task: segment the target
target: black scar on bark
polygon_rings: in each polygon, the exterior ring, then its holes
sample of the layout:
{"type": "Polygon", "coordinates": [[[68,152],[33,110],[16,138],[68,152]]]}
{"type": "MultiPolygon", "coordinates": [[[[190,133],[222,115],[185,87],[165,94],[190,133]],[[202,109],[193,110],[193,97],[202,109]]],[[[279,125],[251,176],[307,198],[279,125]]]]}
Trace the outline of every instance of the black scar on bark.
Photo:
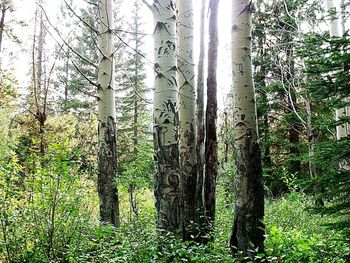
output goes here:
{"type": "MultiPolygon", "coordinates": [[[[262,221],[264,214],[264,195],[262,183],[262,171],[260,158],[261,154],[259,145],[256,141],[256,134],[252,129],[248,129],[244,138],[244,145],[238,149],[235,147],[235,161],[237,169],[237,178],[247,178],[247,198],[241,207],[236,205],[235,212],[234,223],[230,240],[230,245],[232,254],[235,254],[239,251],[243,251],[245,256],[251,256],[264,251],[264,225],[262,221]],[[251,242],[254,247],[248,247],[251,242]],[[253,252],[248,252],[250,248],[253,252]],[[242,155],[242,159],[238,158],[242,155]],[[257,251],[254,249],[258,248],[257,251]]],[[[242,188],[238,188],[237,190],[242,190],[242,188]]]]}
{"type": "Polygon", "coordinates": [[[245,12],[249,12],[249,14],[252,10],[253,5],[252,4],[252,0],[251,0],[239,14],[240,15],[245,12]]]}
{"type": "Polygon", "coordinates": [[[112,224],[115,226],[119,226],[119,208],[118,191],[114,181],[116,176],[116,130],[114,118],[112,116],[108,116],[106,123],[100,123],[99,128],[99,134],[102,127],[108,128],[103,135],[104,139],[104,147],[101,147],[98,154],[99,171],[98,182],[98,188],[99,196],[101,201],[100,210],[100,218],[102,222],[107,222],[112,224]]]}
{"type": "Polygon", "coordinates": [[[233,25],[232,28],[232,32],[237,32],[243,30],[237,25],[233,25]]]}

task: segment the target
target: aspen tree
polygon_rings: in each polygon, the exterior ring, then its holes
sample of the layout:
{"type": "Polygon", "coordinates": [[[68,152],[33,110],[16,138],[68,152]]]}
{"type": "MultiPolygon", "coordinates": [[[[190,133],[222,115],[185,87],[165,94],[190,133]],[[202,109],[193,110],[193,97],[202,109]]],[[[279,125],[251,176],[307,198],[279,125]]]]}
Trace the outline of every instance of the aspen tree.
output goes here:
{"type": "Polygon", "coordinates": [[[250,249],[257,249],[260,253],[264,248],[264,233],[262,220],[264,215],[264,195],[262,181],[262,172],[260,152],[260,147],[258,141],[257,117],[254,87],[252,72],[251,49],[251,12],[252,4],[250,0],[244,0],[242,1],[232,1],[232,65],[233,81],[234,103],[234,150],[236,170],[235,187],[236,187],[235,210],[234,220],[230,244],[231,249],[233,254],[242,251],[244,255],[251,255],[250,249]]]}
{"type": "Polygon", "coordinates": [[[99,40],[98,38],[99,54],[98,83],[97,97],[98,96],[98,163],[99,172],[98,177],[98,187],[100,211],[100,220],[105,223],[109,223],[115,226],[119,226],[119,212],[118,191],[116,185],[116,122],[115,95],[114,91],[113,46],[112,30],[113,26],[113,17],[112,13],[113,7],[113,0],[99,0],[98,4],[100,21],[99,28],[99,40]]]}
{"type": "MultiPolygon", "coordinates": [[[[332,37],[342,37],[342,33],[339,29],[339,18],[340,14],[335,5],[334,0],[327,0],[327,7],[330,12],[333,12],[330,25],[330,29],[329,29],[331,38],[332,37]]],[[[347,137],[350,133],[350,124],[348,123],[342,123],[336,127],[336,135],[338,140],[342,138],[347,137]]],[[[336,121],[340,121],[341,119],[342,118],[350,116],[350,107],[345,107],[337,109],[336,110],[336,121]]],[[[349,161],[345,160],[341,165],[342,169],[349,170],[350,170],[350,165],[349,161]]],[[[342,15],[341,24],[343,32],[345,28],[344,23],[344,15],[342,15]]],[[[348,102],[350,99],[346,97],[345,101],[348,102]]],[[[341,4],[343,9],[344,7],[344,3],[342,2],[341,4]]]]}
{"type": "Polygon", "coordinates": [[[178,37],[178,54],[179,104],[179,115],[180,119],[179,123],[180,137],[180,167],[182,175],[182,180],[184,204],[184,215],[185,239],[190,239],[193,231],[189,229],[191,225],[195,220],[195,194],[197,174],[196,165],[197,161],[196,156],[196,111],[195,81],[193,51],[193,4],[192,0],[177,0],[178,6],[178,25],[177,29],[178,37]]]}
{"type": "Polygon", "coordinates": [[[5,26],[5,17],[8,11],[12,11],[10,10],[14,7],[13,6],[12,0],[1,0],[0,3],[0,14],[1,12],[0,19],[0,53],[2,49],[2,43],[5,26]]]}
{"type": "Polygon", "coordinates": [[[157,216],[157,226],[160,231],[171,232],[178,238],[183,238],[183,202],[181,180],[179,165],[179,111],[177,73],[176,7],[176,0],[155,0],[151,6],[144,0],[143,1],[153,12],[155,25],[154,34],[154,66],[155,74],[153,119],[154,125],[153,129],[156,172],[155,179],[155,192],[157,216]]]}

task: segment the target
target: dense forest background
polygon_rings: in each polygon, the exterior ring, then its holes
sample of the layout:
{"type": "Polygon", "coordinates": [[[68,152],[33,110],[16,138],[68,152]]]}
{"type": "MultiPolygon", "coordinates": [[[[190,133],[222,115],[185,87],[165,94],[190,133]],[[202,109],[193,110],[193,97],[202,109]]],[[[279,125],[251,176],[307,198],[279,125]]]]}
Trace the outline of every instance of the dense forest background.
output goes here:
{"type": "Polygon", "coordinates": [[[216,0],[189,1],[93,0],[85,1],[61,0],[58,9],[53,11],[50,1],[33,1],[34,10],[24,10],[20,0],[0,0],[0,262],[350,262],[350,2],[346,0],[258,0],[254,1],[216,0]],[[248,116],[257,121],[258,131],[254,122],[246,134],[259,147],[241,151],[238,126],[248,116]],[[223,21],[221,5],[232,6],[232,23],[223,21]],[[242,31],[247,33],[248,48],[240,48],[234,40],[242,31]],[[238,107],[240,95],[253,103],[250,108],[238,107]],[[247,9],[237,13],[234,2],[246,2],[247,9]],[[247,26],[235,30],[235,23],[247,18],[247,26]],[[253,92],[240,94],[239,81],[253,92]],[[248,203],[247,210],[240,209],[240,201],[248,203]],[[24,13],[30,13],[31,20],[21,20],[24,13]],[[232,33],[232,42],[227,44],[227,31],[232,33]],[[242,64],[235,60],[241,53],[243,58],[242,64]],[[245,196],[245,184],[250,185],[245,196]],[[166,104],[165,111],[157,111],[166,104]]]}

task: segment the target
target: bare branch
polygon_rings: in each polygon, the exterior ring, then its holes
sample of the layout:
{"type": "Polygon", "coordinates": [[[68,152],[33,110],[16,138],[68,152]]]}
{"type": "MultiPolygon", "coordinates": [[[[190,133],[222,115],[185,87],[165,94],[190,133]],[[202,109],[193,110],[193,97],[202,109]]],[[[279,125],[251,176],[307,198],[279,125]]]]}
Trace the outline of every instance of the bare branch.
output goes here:
{"type": "Polygon", "coordinates": [[[98,88],[99,88],[99,85],[94,82],[82,72],[80,68],[73,62],[75,61],[72,61],[73,66],[77,69],[77,70],[83,77],[85,79],[92,85],[98,88]]]}
{"type": "Polygon", "coordinates": [[[90,5],[97,6],[97,4],[91,1],[86,0],[82,0],[85,2],[90,5]]]}
{"type": "Polygon", "coordinates": [[[49,72],[45,87],[44,96],[43,112],[44,116],[46,113],[47,103],[47,99],[49,87],[51,79],[52,74],[54,69],[55,69],[56,63],[58,59],[59,55],[63,48],[64,44],[61,44],[57,53],[55,57],[55,59],[49,72]]]}
{"type": "Polygon", "coordinates": [[[98,34],[98,30],[96,29],[88,23],[77,14],[69,4],[66,0],[64,0],[65,5],[67,6],[69,10],[73,13],[73,15],[79,19],[79,21],[80,21],[86,26],[90,29],[97,34],[98,34]]]}
{"type": "MultiPolygon", "coordinates": [[[[47,14],[43,7],[41,6],[40,6],[43,11],[44,15],[45,15],[46,19],[51,27],[52,27],[59,37],[64,44],[66,46],[76,55],[83,60],[96,69],[98,68],[96,64],[92,61],[87,58],[86,58],[69,45],[66,40],[62,36],[58,29],[54,26],[53,25],[49,19],[47,14]]],[[[47,30],[54,39],[55,39],[52,34],[53,33],[50,33],[48,29],[47,30]]],[[[57,40],[56,42],[58,42],[57,40]]]]}
{"type": "Polygon", "coordinates": [[[150,10],[151,11],[153,12],[153,6],[149,4],[146,0],[141,0],[150,10]]]}

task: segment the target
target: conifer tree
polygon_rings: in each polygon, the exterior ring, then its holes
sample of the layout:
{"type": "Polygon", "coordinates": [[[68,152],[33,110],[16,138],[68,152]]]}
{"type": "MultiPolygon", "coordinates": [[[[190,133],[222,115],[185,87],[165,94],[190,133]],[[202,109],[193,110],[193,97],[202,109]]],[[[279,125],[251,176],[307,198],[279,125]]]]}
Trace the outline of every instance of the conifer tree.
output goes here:
{"type": "MultiPolygon", "coordinates": [[[[150,88],[146,86],[145,79],[146,79],[145,68],[144,40],[143,25],[141,14],[140,0],[135,0],[133,10],[132,21],[128,23],[125,38],[127,41],[127,45],[122,45],[118,48],[116,56],[120,54],[121,60],[115,71],[119,71],[119,84],[117,98],[118,105],[117,109],[118,113],[118,133],[117,137],[118,151],[118,173],[121,180],[125,182],[129,196],[130,210],[130,219],[132,214],[137,216],[139,209],[136,198],[136,190],[145,184],[149,184],[151,180],[150,175],[151,166],[149,157],[153,155],[150,143],[152,138],[150,129],[151,125],[150,111],[148,107],[150,102],[147,98],[150,92],[150,88]],[[142,167],[144,171],[139,173],[137,167],[142,167]]],[[[120,38],[120,32],[116,32],[120,38]]]]}

